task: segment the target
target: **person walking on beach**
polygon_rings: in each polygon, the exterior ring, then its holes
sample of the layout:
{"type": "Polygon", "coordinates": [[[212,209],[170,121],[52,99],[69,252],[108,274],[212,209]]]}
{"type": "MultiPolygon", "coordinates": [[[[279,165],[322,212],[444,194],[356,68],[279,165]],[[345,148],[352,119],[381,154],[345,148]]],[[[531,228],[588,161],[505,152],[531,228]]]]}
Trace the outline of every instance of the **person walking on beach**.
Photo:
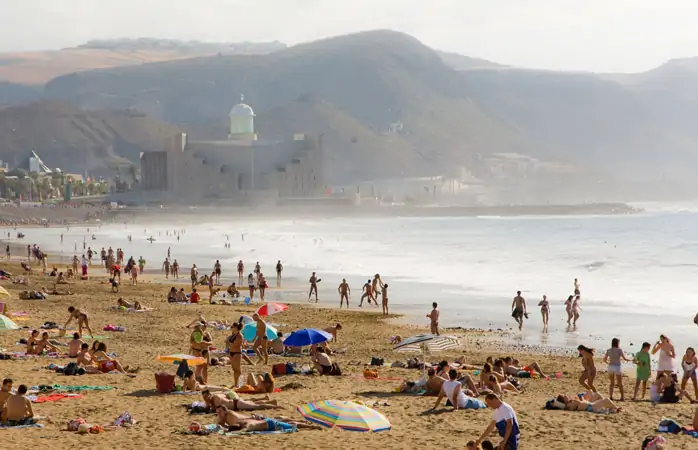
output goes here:
{"type": "Polygon", "coordinates": [[[580,296],[576,295],[572,304],[573,324],[572,322],[573,327],[576,327],[576,324],[580,316],[581,308],[579,305],[580,300],[580,296]]]}
{"type": "Polygon", "coordinates": [[[547,331],[549,318],[550,309],[549,302],[546,295],[543,295],[543,299],[539,302],[538,306],[542,307],[541,308],[541,311],[544,331],[547,331]]]}
{"type": "Polygon", "coordinates": [[[281,282],[282,276],[283,266],[280,260],[278,260],[276,265],[277,283],[277,287],[279,287],[281,286],[281,282]]]}
{"type": "Polygon", "coordinates": [[[11,259],[11,251],[10,246],[8,243],[6,246],[6,259],[9,260],[11,259]]]}
{"type": "Polygon", "coordinates": [[[216,263],[214,264],[215,284],[220,285],[220,281],[222,270],[221,265],[219,260],[216,260],[216,263]]]}
{"type": "Polygon", "coordinates": [[[579,296],[580,294],[580,284],[577,278],[575,278],[574,281],[574,291],[573,291],[575,296],[579,296]]]}
{"type": "Polygon", "coordinates": [[[254,276],[251,272],[248,276],[248,286],[250,298],[250,302],[254,299],[255,287],[255,281],[254,276]]]}
{"type": "Polygon", "coordinates": [[[237,269],[239,278],[239,284],[242,284],[243,280],[244,268],[244,264],[242,260],[240,260],[237,265],[237,269]]]}
{"type": "Polygon", "coordinates": [[[139,270],[140,274],[142,274],[144,273],[144,269],[146,264],[146,260],[141,256],[140,255],[138,262],[139,270]]]}
{"type": "Polygon", "coordinates": [[[263,362],[266,366],[268,363],[268,348],[267,327],[266,323],[256,312],[252,317],[256,323],[256,334],[253,346],[253,350],[258,356],[257,364],[263,362]]]}
{"type": "Polygon", "coordinates": [[[430,333],[436,335],[440,335],[438,327],[439,323],[439,315],[438,304],[435,302],[432,303],[433,308],[431,312],[426,315],[427,318],[430,318],[430,333]]]}
{"type": "Polygon", "coordinates": [[[166,275],[166,279],[169,279],[170,271],[171,267],[170,263],[169,258],[165,258],[164,262],[163,263],[163,269],[166,275]]]}
{"type": "Polygon", "coordinates": [[[586,347],[586,346],[580,344],[577,349],[582,360],[583,371],[579,379],[580,384],[589,391],[597,392],[597,391],[593,383],[595,379],[597,372],[594,359],[595,349],[586,347]]]}
{"type": "Polygon", "coordinates": [[[388,309],[388,284],[383,284],[381,293],[382,297],[382,307],[383,315],[387,316],[389,314],[388,309]]]}
{"type": "Polygon", "coordinates": [[[91,248],[91,247],[88,246],[87,253],[88,262],[91,266],[92,262],[93,254],[94,253],[91,248]]]}
{"type": "Polygon", "coordinates": [[[344,300],[346,299],[347,307],[348,310],[349,308],[349,303],[350,287],[345,278],[344,278],[338,287],[338,292],[340,295],[340,309],[342,308],[344,300]]]}
{"type": "Polygon", "coordinates": [[[266,279],[262,273],[260,272],[257,279],[258,279],[258,288],[260,296],[261,301],[264,302],[265,300],[265,292],[267,287],[268,287],[266,279]]]}
{"type": "Polygon", "coordinates": [[[312,272],[312,274],[310,278],[309,279],[310,286],[308,299],[309,303],[311,301],[311,297],[314,292],[315,295],[315,302],[318,303],[318,289],[317,284],[322,280],[316,276],[316,272],[312,272]]]}
{"type": "Polygon", "coordinates": [[[512,316],[516,321],[519,325],[519,330],[521,330],[523,325],[523,320],[525,316],[527,316],[526,306],[525,299],[521,296],[521,291],[517,291],[517,295],[514,298],[512,304],[512,316]]]}
{"type": "Polygon", "coordinates": [[[171,273],[174,279],[178,279],[179,264],[178,263],[176,259],[175,259],[172,264],[171,267],[171,273]]]}
{"type": "Polygon", "coordinates": [[[192,289],[196,286],[198,278],[198,270],[196,264],[193,264],[190,270],[190,277],[192,289]]]}
{"type": "Polygon", "coordinates": [[[372,297],[371,289],[371,281],[369,278],[366,283],[363,286],[363,292],[360,301],[359,307],[363,307],[362,306],[364,299],[368,299],[368,304],[370,305],[372,297]]]}
{"type": "Polygon", "coordinates": [[[573,316],[572,309],[573,298],[575,298],[571,295],[570,295],[565,302],[565,307],[568,318],[567,323],[568,326],[571,325],[572,320],[573,316]]]}
{"type": "Polygon", "coordinates": [[[609,395],[609,399],[613,401],[613,393],[616,383],[620,392],[620,401],[624,401],[624,390],[622,382],[622,376],[621,359],[631,363],[632,360],[627,357],[624,352],[619,346],[620,342],[619,338],[612,338],[612,347],[607,350],[603,358],[603,362],[608,364],[608,371],[610,384],[609,395]]]}

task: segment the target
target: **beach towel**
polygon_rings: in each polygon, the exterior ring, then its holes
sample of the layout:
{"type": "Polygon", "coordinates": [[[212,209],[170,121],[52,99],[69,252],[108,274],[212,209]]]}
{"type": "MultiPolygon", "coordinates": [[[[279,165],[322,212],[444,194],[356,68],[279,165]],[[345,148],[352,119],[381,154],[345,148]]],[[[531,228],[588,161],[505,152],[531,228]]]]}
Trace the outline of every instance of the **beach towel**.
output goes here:
{"type": "Polygon", "coordinates": [[[192,427],[186,430],[179,430],[175,432],[176,434],[205,436],[208,435],[231,436],[258,435],[263,434],[281,434],[299,431],[295,428],[288,430],[264,431],[256,431],[252,432],[242,431],[227,431],[226,428],[216,424],[209,424],[207,425],[203,425],[197,429],[192,427]]]}
{"type": "Polygon", "coordinates": [[[127,308],[114,305],[112,308],[113,310],[125,312],[149,312],[154,311],[154,308],[137,309],[133,308],[127,308]]]}
{"type": "MultiPolygon", "coordinates": [[[[117,388],[113,386],[97,386],[81,385],[75,386],[57,385],[53,385],[52,388],[55,391],[75,392],[90,391],[103,391],[112,390],[117,388]]],[[[35,388],[38,389],[38,387],[35,388]]]]}
{"type": "Polygon", "coordinates": [[[59,401],[65,399],[74,399],[83,398],[83,395],[77,394],[71,394],[55,393],[51,394],[42,396],[27,396],[28,400],[29,398],[32,403],[39,403],[54,402],[59,401]]]}
{"type": "MultiPolygon", "coordinates": [[[[261,393],[256,391],[254,387],[249,385],[244,385],[244,386],[233,389],[236,393],[247,394],[263,394],[261,393]]],[[[277,393],[281,392],[281,388],[275,388],[273,392],[277,393]]]]}
{"type": "Polygon", "coordinates": [[[35,424],[25,425],[21,425],[11,426],[13,425],[0,424],[0,430],[11,429],[33,428],[42,428],[45,426],[44,425],[36,423],[35,424]]]}

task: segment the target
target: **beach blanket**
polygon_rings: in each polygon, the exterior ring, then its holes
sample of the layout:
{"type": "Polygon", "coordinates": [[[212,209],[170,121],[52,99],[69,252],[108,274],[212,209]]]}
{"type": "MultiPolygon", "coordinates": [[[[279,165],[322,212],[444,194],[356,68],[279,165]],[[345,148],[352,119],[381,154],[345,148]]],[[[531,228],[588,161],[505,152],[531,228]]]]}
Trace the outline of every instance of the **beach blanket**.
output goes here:
{"type": "Polygon", "coordinates": [[[283,434],[299,431],[295,428],[288,430],[264,431],[227,431],[226,428],[216,424],[209,424],[207,425],[202,425],[200,429],[196,430],[186,429],[188,430],[179,430],[174,433],[189,435],[195,435],[204,436],[208,435],[231,436],[257,435],[266,434],[283,434]]]}
{"type": "Polygon", "coordinates": [[[81,385],[75,386],[57,385],[53,385],[52,388],[55,391],[75,392],[90,391],[105,391],[112,390],[117,388],[113,386],[97,386],[81,385]]]}
{"type": "Polygon", "coordinates": [[[0,424],[0,430],[11,429],[33,428],[42,428],[45,426],[44,425],[36,423],[34,423],[36,424],[11,426],[11,425],[0,424]]]}
{"type": "Polygon", "coordinates": [[[54,402],[59,401],[65,399],[74,399],[83,398],[83,395],[77,394],[71,394],[56,393],[52,394],[40,396],[36,396],[32,395],[26,397],[33,403],[39,403],[54,402]]]}

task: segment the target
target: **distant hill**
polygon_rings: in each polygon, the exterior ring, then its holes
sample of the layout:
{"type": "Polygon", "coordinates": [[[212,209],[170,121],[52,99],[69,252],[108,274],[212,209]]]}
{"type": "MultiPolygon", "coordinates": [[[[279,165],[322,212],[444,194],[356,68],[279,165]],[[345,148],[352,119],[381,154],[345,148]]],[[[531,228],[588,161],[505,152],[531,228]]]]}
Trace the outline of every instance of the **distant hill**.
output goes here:
{"type": "Polygon", "coordinates": [[[146,117],[142,113],[126,112],[86,112],[64,103],[43,101],[20,106],[13,106],[0,109],[0,158],[12,167],[20,163],[35,149],[44,162],[50,167],[59,167],[66,171],[82,171],[87,170],[94,175],[113,174],[113,167],[129,165],[131,161],[138,161],[140,152],[161,148],[164,138],[178,131],[175,126],[160,123],[146,117]]]}
{"type": "Polygon", "coordinates": [[[58,76],[87,70],[116,67],[218,54],[260,54],[284,49],[286,45],[278,42],[260,43],[243,42],[239,43],[213,43],[142,38],[143,39],[123,39],[90,41],[78,47],[54,51],[0,53],[0,82],[4,81],[26,85],[41,85],[58,76]]]}
{"type": "MultiPolygon", "coordinates": [[[[307,131],[325,134],[331,180],[457,173],[465,167],[477,180],[500,185],[514,179],[538,183],[540,191],[573,188],[585,200],[595,189],[603,195],[613,194],[598,182],[612,178],[629,183],[651,181],[696,183],[693,169],[698,163],[698,129],[693,125],[698,109],[696,65],[693,60],[677,60],[644,74],[619,75],[526,70],[431,49],[408,35],[390,31],[374,31],[321,40],[261,54],[232,55],[217,51],[215,55],[137,64],[131,63],[62,75],[48,82],[43,95],[90,110],[137,110],[159,121],[175,124],[200,137],[225,137],[226,116],[242,92],[257,114],[258,131],[262,140],[288,138],[291,133],[307,131]],[[575,178],[574,184],[559,180],[575,178]]],[[[186,54],[177,44],[147,41],[95,43],[73,52],[126,52],[132,56],[134,48],[162,48],[158,55],[186,54]]]]}

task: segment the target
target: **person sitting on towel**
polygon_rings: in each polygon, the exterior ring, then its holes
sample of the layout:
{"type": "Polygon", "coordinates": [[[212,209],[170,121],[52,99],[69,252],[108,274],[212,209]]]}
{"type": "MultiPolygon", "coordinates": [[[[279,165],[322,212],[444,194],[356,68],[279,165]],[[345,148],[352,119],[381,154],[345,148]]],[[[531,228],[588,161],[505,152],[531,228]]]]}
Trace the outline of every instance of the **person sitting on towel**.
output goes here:
{"type": "Polygon", "coordinates": [[[2,422],[10,426],[14,426],[31,425],[36,423],[30,400],[25,396],[28,389],[26,385],[20,385],[18,388],[17,393],[8,397],[4,404],[0,418],[2,422]]]}

